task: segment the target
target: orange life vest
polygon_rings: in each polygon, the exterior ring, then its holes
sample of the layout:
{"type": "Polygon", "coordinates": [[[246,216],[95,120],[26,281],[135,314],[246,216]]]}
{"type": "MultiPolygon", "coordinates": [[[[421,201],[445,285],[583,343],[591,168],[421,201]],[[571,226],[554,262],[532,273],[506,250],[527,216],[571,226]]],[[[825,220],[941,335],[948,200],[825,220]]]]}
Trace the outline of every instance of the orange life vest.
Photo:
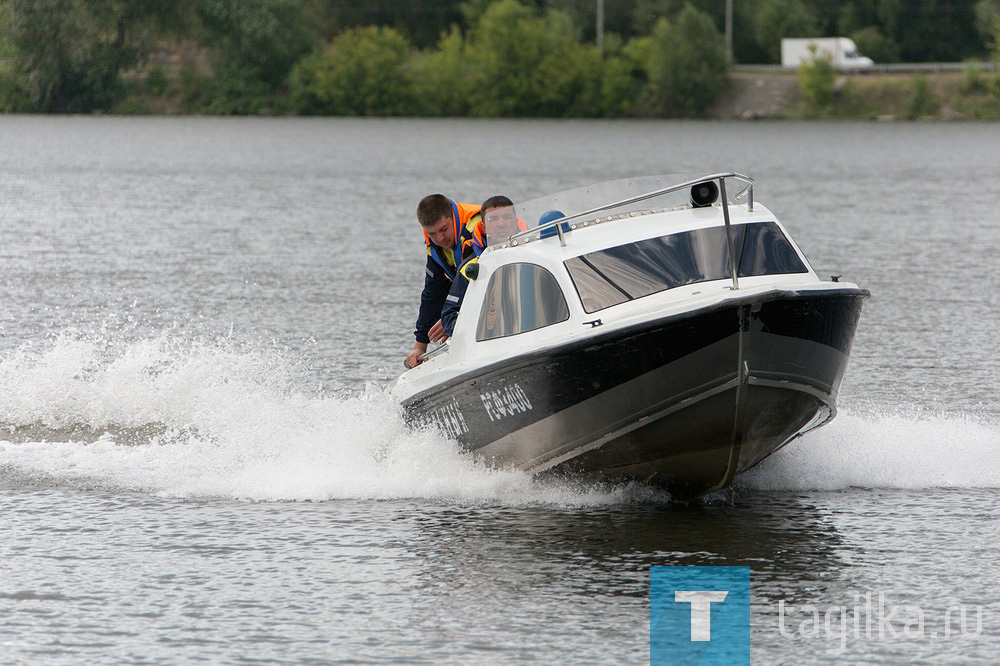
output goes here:
{"type": "MultiPolygon", "coordinates": [[[[485,222],[482,217],[480,212],[470,221],[475,225],[471,236],[466,242],[466,246],[463,250],[463,255],[464,259],[468,259],[473,253],[475,257],[480,256],[490,242],[486,235],[485,222]]],[[[526,231],[528,228],[525,222],[521,219],[517,217],[517,232],[526,231]]],[[[500,242],[500,238],[493,242],[500,242]]]]}
{"type": "Polygon", "coordinates": [[[475,235],[475,230],[479,217],[480,206],[471,204],[459,203],[452,201],[452,215],[454,226],[455,243],[453,247],[444,248],[433,243],[425,230],[424,233],[426,252],[437,264],[441,266],[450,278],[454,279],[456,271],[463,261],[463,253],[467,251],[466,246],[475,235]]]}

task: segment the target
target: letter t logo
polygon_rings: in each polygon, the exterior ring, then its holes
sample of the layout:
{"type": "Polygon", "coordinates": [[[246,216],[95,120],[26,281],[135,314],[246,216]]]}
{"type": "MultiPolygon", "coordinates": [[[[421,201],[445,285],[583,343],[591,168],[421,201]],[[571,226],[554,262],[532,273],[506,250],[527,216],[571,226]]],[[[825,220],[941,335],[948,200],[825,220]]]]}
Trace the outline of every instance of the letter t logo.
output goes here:
{"type": "Polygon", "coordinates": [[[691,603],[691,641],[711,641],[711,603],[725,601],[729,591],[675,591],[675,603],[691,603]]]}

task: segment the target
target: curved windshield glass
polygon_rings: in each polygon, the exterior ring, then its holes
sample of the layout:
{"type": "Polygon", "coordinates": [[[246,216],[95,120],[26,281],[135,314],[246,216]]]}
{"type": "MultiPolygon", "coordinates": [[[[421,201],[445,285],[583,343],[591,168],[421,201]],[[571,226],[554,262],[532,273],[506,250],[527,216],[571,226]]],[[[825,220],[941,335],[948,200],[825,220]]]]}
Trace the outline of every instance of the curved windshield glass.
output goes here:
{"type": "Polygon", "coordinates": [[[502,265],[491,277],[487,290],[487,296],[480,315],[476,339],[480,341],[515,335],[544,327],[569,319],[569,311],[565,298],[554,276],[547,270],[537,265],[524,263],[502,265]]]}
{"type": "MultiPolygon", "coordinates": [[[[711,227],[645,240],[579,256],[564,262],[577,289],[586,312],[591,313],[624,302],[683,285],[731,278],[728,244],[725,227],[711,227]]],[[[807,268],[775,222],[733,225],[732,230],[739,277],[809,272],[807,268]]]]}
{"type": "Polygon", "coordinates": [[[527,223],[517,215],[515,207],[509,207],[489,208],[483,218],[484,228],[488,245],[504,242],[508,240],[510,236],[528,229],[527,223]]]}
{"type": "MultiPolygon", "coordinates": [[[[684,183],[697,182],[706,174],[673,174],[620,179],[581,187],[517,204],[514,212],[522,231],[534,228],[557,219],[579,215],[588,211],[600,210],[590,215],[585,215],[580,219],[593,219],[626,213],[661,210],[691,203],[691,186],[645,198],[644,195],[684,183]],[[632,202],[628,200],[636,198],[643,200],[632,202]]],[[[727,181],[727,193],[730,204],[742,202],[749,196],[750,181],[744,177],[729,177],[727,181]]],[[[491,235],[491,242],[504,242],[510,236],[497,233],[491,235]]]]}

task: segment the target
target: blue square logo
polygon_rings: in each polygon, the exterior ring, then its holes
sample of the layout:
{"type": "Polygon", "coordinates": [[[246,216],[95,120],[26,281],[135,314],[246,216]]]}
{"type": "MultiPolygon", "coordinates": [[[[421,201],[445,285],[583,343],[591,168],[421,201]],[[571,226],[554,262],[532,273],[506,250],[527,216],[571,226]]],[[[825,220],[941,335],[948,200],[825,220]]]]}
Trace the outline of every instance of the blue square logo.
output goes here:
{"type": "Polygon", "coordinates": [[[751,569],[746,567],[652,566],[650,570],[650,664],[691,665],[750,664],[749,640],[750,636],[751,569]]]}

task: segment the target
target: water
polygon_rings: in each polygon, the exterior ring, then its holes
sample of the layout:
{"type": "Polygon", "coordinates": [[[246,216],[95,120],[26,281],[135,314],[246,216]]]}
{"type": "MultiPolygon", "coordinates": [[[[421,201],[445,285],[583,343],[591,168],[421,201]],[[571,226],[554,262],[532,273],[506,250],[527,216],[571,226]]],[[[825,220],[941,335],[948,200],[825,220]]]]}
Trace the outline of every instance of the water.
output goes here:
{"type": "Polygon", "coordinates": [[[753,569],[752,655],[755,662],[991,663],[1000,649],[1000,444],[998,298],[1000,134],[989,124],[880,124],[18,117],[0,118],[0,509],[0,663],[492,663],[509,662],[642,663],[647,662],[650,565],[735,565],[753,569]],[[436,190],[473,203],[500,192],[522,200],[590,182],[639,174],[732,170],[757,178],[757,198],[777,213],[822,274],[840,274],[870,289],[835,421],[789,447],[722,494],[688,505],[646,487],[588,487],[486,468],[434,433],[407,431],[382,387],[396,374],[410,345],[423,262],[413,210],[419,197],[436,190]],[[863,608],[868,594],[899,610],[891,632],[836,632],[844,609],[863,608]],[[959,606],[970,612],[964,634],[944,624],[959,606]],[[818,609],[820,625],[809,624],[808,606],[818,609]]]}

